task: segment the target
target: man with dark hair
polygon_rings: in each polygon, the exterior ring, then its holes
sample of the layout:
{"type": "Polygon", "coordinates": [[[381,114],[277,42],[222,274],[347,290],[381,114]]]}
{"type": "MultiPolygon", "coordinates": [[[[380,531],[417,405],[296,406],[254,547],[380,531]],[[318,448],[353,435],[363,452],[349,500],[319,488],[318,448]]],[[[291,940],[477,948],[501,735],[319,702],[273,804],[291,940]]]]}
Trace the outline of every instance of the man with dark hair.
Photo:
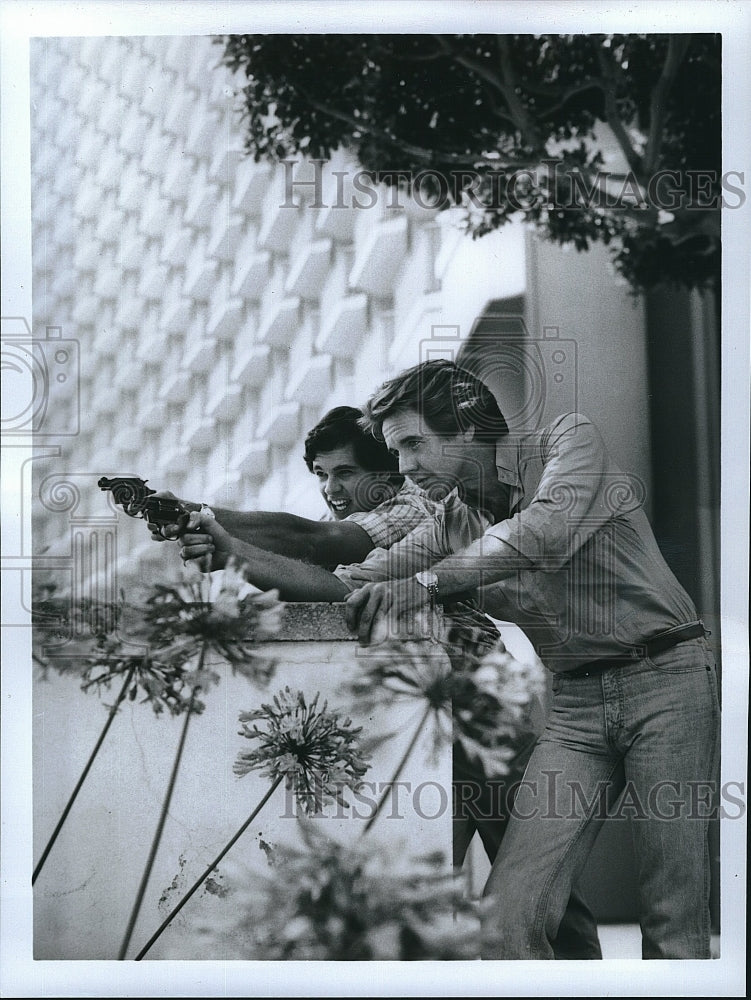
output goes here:
{"type": "Polygon", "coordinates": [[[508,435],[481,382],[448,361],[421,364],[386,383],[365,406],[367,424],[399,457],[400,470],[436,495],[455,486],[465,501],[490,513],[494,522],[479,539],[413,577],[358,586],[347,599],[349,622],[366,644],[375,625],[454,594],[476,591],[489,614],[520,625],[553,675],[552,707],[525,773],[523,815],[512,816],[485,890],[494,904],[486,922],[486,958],[552,959],[554,941],[571,888],[579,877],[605,817],[623,794],[636,845],[643,958],[709,958],[710,952],[708,821],[712,805],[697,808],[696,788],[713,789],[718,748],[719,703],[714,661],[693,603],[665,563],[643,510],[644,492],[640,483],[617,468],[595,426],[583,414],[565,414],[535,434],[508,435]]]}
{"type": "Polygon", "coordinates": [[[304,459],[309,471],[320,477],[320,456],[342,451],[347,452],[348,465],[362,475],[364,489],[357,480],[351,500],[351,508],[347,513],[339,503],[333,506],[329,502],[331,491],[324,493],[324,498],[334,517],[339,520],[351,513],[373,509],[374,505],[392,497],[404,484],[404,477],[398,472],[398,460],[384,445],[371,434],[363,431],[360,423],[364,413],[355,407],[339,406],[329,411],[307,434],[304,444],[304,459]]]}

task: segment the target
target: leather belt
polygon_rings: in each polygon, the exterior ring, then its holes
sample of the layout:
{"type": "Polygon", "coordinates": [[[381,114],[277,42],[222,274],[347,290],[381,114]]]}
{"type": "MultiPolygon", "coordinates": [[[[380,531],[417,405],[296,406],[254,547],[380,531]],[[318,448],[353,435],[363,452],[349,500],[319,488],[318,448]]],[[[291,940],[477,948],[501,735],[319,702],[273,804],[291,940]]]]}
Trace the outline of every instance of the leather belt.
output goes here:
{"type": "Polygon", "coordinates": [[[711,634],[701,621],[698,621],[675,627],[656,635],[631,649],[628,655],[623,656],[607,657],[585,663],[573,669],[560,671],[560,675],[575,678],[589,677],[598,674],[611,667],[629,665],[640,659],[653,657],[682,642],[706,636],[711,634]]]}

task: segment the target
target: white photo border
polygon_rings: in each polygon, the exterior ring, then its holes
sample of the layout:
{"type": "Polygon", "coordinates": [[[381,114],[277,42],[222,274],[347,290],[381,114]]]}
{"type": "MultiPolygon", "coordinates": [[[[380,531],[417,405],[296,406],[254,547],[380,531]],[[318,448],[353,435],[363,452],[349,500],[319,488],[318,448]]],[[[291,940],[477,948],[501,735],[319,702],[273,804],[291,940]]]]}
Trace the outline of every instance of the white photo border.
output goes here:
{"type": "MultiPolygon", "coordinates": [[[[7,997],[142,996],[608,996],[745,996],[746,872],[746,819],[724,824],[722,832],[722,956],[709,962],[528,963],[409,963],[125,962],[33,961],[31,946],[31,707],[30,642],[26,629],[3,629],[2,738],[2,892],[0,918],[0,994],[7,997]]],[[[751,71],[747,54],[751,40],[751,7],[741,2],[712,3],[688,0],[594,4],[449,0],[442,4],[419,2],[225,2],[6,2],[2,4],[2,316],[31,316],[31,260],[28,39],[36,36],[229,33],[246,29],[251,20],[254,31],[358,31],[422,32],[428,24],[462,32],[718,31],[723,33],[723,167],[751,175],[751,71]]],[[[746,781],[748,701],[749,347],[751,208],[748,204],[723,214],[722,353],[722,632],[725,669],[723,723],[723,780],[746,781]]],[[[3,456],[3,510],[12,509],[17,480],[3,456]]]]}

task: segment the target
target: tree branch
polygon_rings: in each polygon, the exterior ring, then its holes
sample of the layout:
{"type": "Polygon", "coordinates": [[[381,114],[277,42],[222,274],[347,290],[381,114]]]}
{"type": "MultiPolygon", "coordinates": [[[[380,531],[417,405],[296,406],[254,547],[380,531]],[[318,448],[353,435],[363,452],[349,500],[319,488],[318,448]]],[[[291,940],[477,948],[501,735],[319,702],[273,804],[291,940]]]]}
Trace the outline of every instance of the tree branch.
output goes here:
{"type": "Polygon", "coordinates": [[[486,95],[486,99],[489,107],[494,117],[510,126],[516,133],[518,130],[518,125],[509,115],[500,109],[493,93],[488,91],[486,95]]]}
{"type": "MultiPolygon", "coordinates": [[[[564,91],[557,102],[539,110],[539,116],[547,116],[560,109],[571,99],[579,94],[591,89],[605,90],[605,86],[604,81],[598,77],[590,80],[584,83],[573,86],[564,91]]],[[[529,87],[530,92],[534,93],[533,89],[529,87]]],[[[552,94],[548,94],[547,96],[552,96],[552,94]]]]}
{"type": "Polygon", "coordinates": [[[507,39],[503,36],[498,37],[499,50],[501,54],[502,76],[498,75],[490,66],[459,50],[443,35],[434,36],[453,60],[481,78],[503,97],[511,117],[505,119],[511,122],[521,135],[522,139],[542,154],[544,150],[536,124],[517,92],[518,83],[511,65],[507,39]]]}
{"type": "Polygon", "coordinates": [[[544,154],[544,145],[537,127],[529,113],[526,106],[519,96],[517,89],[521,90],[512,65],[507,36],[497,36],[497,42],[505,88],[504,93],[512,115],[519,124],[520,131],[532,148],[544,154]]]}
{"type": "Polygon", "coordinates": [[[644,154],[644,171],[649,175],[655,170],[658,164],[662,144],[664,123],[665,122],[667,98],[692,39],[691,34],[681,35],[673,35],[669,37],[668,48],[661,74],[652,93],[650,105],[650,126],[644,154]]]}
{"type": "Polygon", "coordinates": [[[600,63],[604,84],[603,90],[605,105],[606,120],[614,134],[622,150],[631,169],[638,179],[642,174],[642,161],[633,146],[618,112],[616,100],[617,85],[615,68],[606,55],[604,47],[600,46],[598,50],[598,58],[600,63]]]}
{"type": "Polygon", "coordinates": [[[424,54],[417,54],[411,55],[397,51],[388,47],[381,42],[382,36],[378,35],[373,37],[376,43],[376,50],[383,54],[387,55],[397,61],[404,62],[425,62],[434,61],[444,57],[447,54],[444,48],[440,47],[432,52],[424,54]]]}
{"type": "MultiPolygon", "coordinates": [[[[430,165],[439,160],[467,169],[479,164],[500,168],[506,165],[501,159],[489,156],[465,156],[446,151],[429,149],[410,143],[379,128],[362,119],[356,118],[316,99],[307,94],[301,95],[310,106],[324,114],[344,122],[362,133],[374,136],[430,165]]],[[[535,167],[538,163],[538,159],[526,162],[514,162],[510,164],[514,169],[535,167]]]]}
{"type": "Polygon", "coordinates": [[[432,36],[438,41],[445,53],[458,63],[482,78],[506,98],[506,89],[502,80],[489,66],[463,53],[452,44],[446,36],[439,35],[432,36]]]}
{"type": "MultiPolygon", "coordinates": [[[[383,130],[374,126],[363,119],[359,119],[313,98],[309,95],[305,95],[305,99],[310,106],[324,114],[348,124],[355,130],[376,137],[397,148],[406,151],[419,160],[424,160],[428,165],[435,160],[435,151],[418,146],[400,139],[383,130]]],[[[467,158],[456,154],[446,153],[446,159],[450,162],[455,162],[467,166],[467,158]]]]}

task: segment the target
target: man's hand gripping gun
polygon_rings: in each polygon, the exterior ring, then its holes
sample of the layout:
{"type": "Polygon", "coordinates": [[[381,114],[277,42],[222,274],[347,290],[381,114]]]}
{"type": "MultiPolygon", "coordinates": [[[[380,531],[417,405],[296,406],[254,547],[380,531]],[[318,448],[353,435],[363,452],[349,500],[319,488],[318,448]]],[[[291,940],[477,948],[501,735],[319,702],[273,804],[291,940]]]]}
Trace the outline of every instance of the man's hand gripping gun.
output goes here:
{"type": "MultiPolygon", "coordinates": [[[[156,495],[156,491],[147,487],[146,481],[134,476],[115,476],[111,478],[101,477],[98,481],[98,485],[102,491],[111,491],[115,503],[121,506],[127,515],[132,517],[145,519],[149,525],[155,527],[160,535],[166,539],[174,536],[164,534],[163,529],[170,525],[176,525],[181,531],[186,529],[191,510],[175,498],[156,495]]],[[[193,533],[199,532],[200,528],[192,528],[193,533]]]]}

